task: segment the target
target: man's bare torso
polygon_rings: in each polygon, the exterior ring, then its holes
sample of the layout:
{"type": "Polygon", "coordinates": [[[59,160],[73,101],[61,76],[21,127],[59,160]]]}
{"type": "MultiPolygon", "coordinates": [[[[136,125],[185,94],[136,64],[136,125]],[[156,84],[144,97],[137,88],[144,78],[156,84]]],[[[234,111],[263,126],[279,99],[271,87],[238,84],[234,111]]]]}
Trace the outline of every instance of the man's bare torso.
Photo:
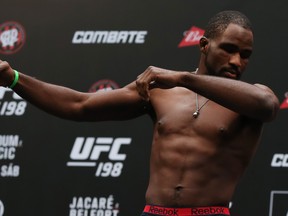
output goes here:
{"type": "MultiPolygon", "coordinates": [[[[258,121],[249,119],[223,107],[211,101],[203,106],[198,117],[194,119],[193,114],[196,109],[195,93],[187,89],[180,87],[169,89],[152,89],[150,100],[155,113],[154,133],[151,156],[150,167],[150,180],[146,195],[147,204],[151,204],[176,207],[195,206],[222,205],[227,205],[233,194],[235,187],[254,153],[258,144],[262,129],[262,124],[258,121]]],[[[201,96],[198,96],[199,107],[207,100],[201,96]]]]}

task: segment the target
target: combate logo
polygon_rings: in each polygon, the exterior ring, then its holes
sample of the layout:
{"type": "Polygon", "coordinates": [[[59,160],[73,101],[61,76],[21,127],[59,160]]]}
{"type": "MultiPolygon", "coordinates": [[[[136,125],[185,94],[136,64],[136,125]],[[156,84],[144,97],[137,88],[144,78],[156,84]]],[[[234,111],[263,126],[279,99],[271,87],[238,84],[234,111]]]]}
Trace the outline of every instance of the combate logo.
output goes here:
{"type": "Polygon", "coordinates": [[[72,41],[73,44],[141,44],[145,43],[145,38],[148,33],[147,31],[76,31],[74,34],[72,41]]]}
{"type": "Polygon", "coordinates": [[[10,55],[8,54],[13,54],[21,49],[24,44],[26,38],[24,29],[19,23],[12,21],[8,22],[6,22],[0,25],[0,53],[10,55]]]}
{"type": "Polygon", "coordinates": [[[178,46],[179,48],[182,47],[190,46],[194,46],[199,44],[199,41],[204,34],[204,30],[194,26],[192,26],[190,30],[184,32],[184,37],[183,39],[178,46]]]}

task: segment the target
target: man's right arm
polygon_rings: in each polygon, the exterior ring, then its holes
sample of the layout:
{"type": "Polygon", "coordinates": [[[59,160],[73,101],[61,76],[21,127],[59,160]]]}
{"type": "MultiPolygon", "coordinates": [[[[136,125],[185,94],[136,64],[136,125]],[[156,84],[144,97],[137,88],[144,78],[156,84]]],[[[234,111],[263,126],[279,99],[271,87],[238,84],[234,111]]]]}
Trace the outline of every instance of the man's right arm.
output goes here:
{"type": "Polygon", "coordinates": [[[155,88],[172,88],[178,86],[184,87],[193,91],[227,108],[244,116],[263,122],[271,121],[276,118],[279,108],[279,100],[272,90],[266,86],[258,84],[253,85],[242,81],[228,78],[209,75],[204,75],[183,71],[176,71],[164,69],[152,66],[150,66],[143,73],[139,75],[136,82],[139,93],[145,100],[149,100],[150,89],[155,88]]]}
{"type": "MultiPolygon", "coordinates": [[[[132,83],[122,88],[110,91],[105,91],[93,93],[87,93],[76,91],[72,89],[61,86],[48,83],[41,81],[19,72],[19,79],[13,90],[24,99],[44,111],[59,117],[62,118],[78,121],[94,121],[117,120],[124,120],[137,117],[146,113],[145,107],[146,105],[137,92],[135,82],[132,83]]],[[[7,62],[0,61],[0,86],[10,86],[14,79],[14,71],[7,62]]]]}

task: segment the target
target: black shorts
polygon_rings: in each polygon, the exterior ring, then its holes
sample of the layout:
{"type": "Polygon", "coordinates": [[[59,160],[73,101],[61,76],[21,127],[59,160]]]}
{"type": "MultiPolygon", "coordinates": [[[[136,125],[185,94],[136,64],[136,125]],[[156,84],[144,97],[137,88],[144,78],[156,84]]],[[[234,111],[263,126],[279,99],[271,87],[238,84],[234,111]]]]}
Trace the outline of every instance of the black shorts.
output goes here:
{"type": "Polygon", "coordinates": [[[151,205],[146,205],[141,216],[230,216],[230,213],[229,208],[225,207],[218,206],[204,207],[181,208],[174,208],[166,207],[151,205]]]}

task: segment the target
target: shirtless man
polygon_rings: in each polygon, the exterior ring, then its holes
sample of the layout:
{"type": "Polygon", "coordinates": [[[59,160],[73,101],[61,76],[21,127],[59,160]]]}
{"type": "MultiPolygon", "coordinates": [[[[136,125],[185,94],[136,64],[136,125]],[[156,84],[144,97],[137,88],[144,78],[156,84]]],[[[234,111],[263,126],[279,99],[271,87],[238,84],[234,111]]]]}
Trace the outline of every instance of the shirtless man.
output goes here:
{"type": "Polygon", "coordinates": [[[227,205],[232,198],[235,188],[256,150],[260,140],[263,124],[274,119],[279,108],[279,102],[272,90],[262,84],[249,84],[239,80],[247,65],[252,52],[253,34],[249,20],[242,14],[236,11],[225,11],[219,13],[211,19],[200,42],[200,60],[197,71],[193,72],[167,70],[151,66],[133,82],[122,88],[107,92],[83,93],[67,88],[43,82],[13,70],[7,62],[0,60],[0,85],[9,87],[13,83],[12,89],[25,99],[43,110],[59,117],[79,121],[127,120],[146,114],[150,115],[154,125],[154,131],[150,164],[150,177],[146,195],[146,204],[142,215],[230,215],[227,205]]]}

